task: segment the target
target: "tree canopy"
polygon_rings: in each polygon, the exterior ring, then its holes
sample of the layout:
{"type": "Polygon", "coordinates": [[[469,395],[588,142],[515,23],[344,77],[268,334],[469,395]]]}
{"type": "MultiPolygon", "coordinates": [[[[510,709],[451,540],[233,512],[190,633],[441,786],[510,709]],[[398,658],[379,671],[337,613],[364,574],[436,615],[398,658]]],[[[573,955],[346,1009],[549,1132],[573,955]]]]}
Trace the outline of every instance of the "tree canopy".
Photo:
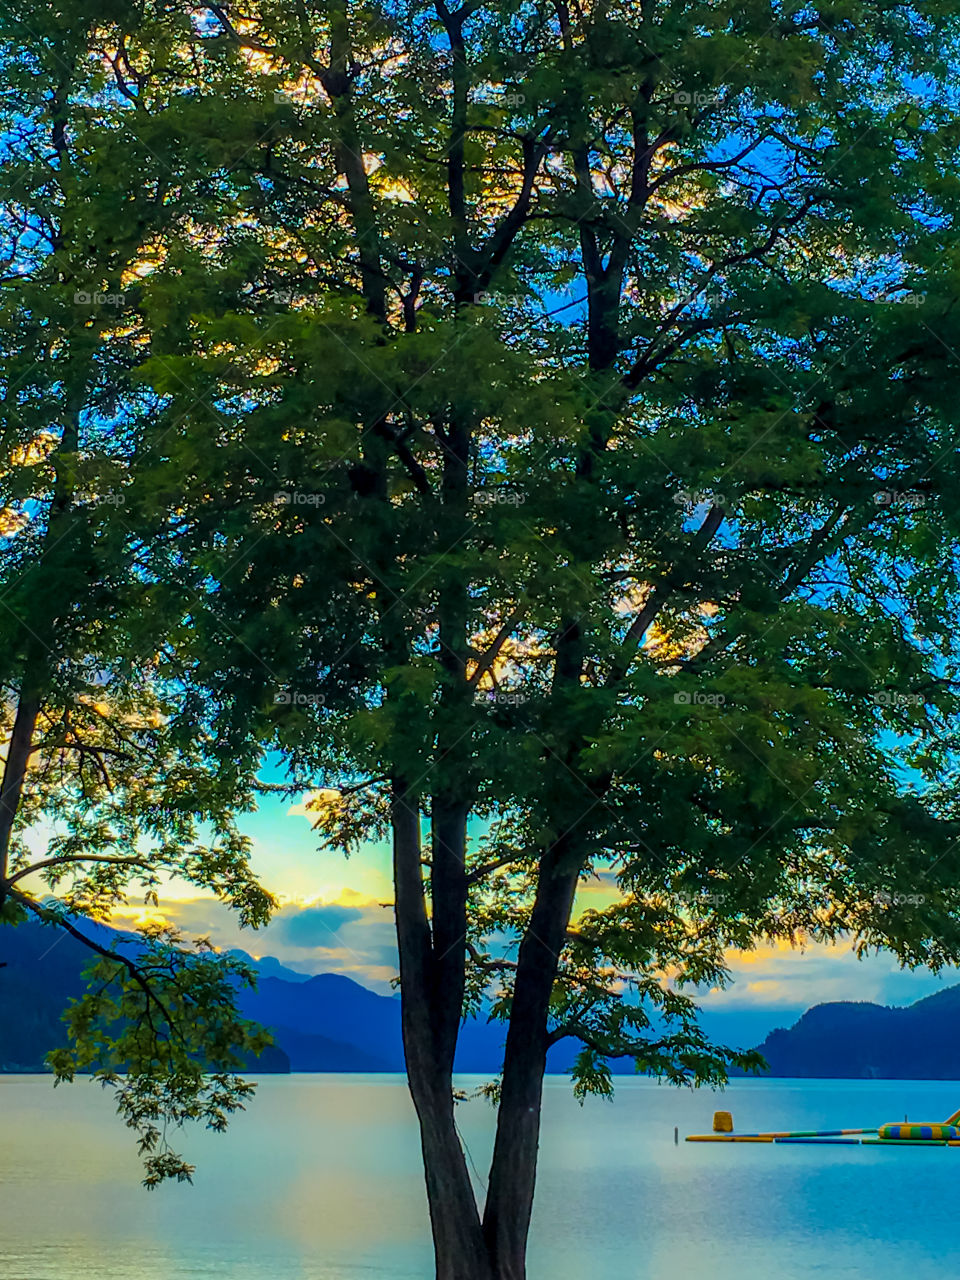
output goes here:
{"type": "MultiPolygon", "coordinates": [[[[318,832],[332,849],[391,832],[406,1062],[420,1123],[439,1278],[515,1280],[524,1274],[546,1051],[561,1038],[580,1043],[573,1087],[608,1094],[614,1056],[678,1082],[715,1083],[751,1056],[708,1042],[696,1023],[696,989],[725,982],[727,952],[767,939],[840,938],[934,969],[960,958],[955,741],[957,577],[957,18],[949,5],[646,2],[639,5],[254,3],[155,3],[58,17],[43,3],[6,27],[27,49],[6,112],[25,158],[14,188],[5,343],[45,351],[17,448],[50,431],[67,456],[65,353],[93,344],[82,379],[92,476],[127,495],[79,522],[104,559],[87,575],[119,603],[88,606],[73,569],[69,599],[72,664],[95,683],[110,664],[138,707],[144,670],[163,711],[162,739],[198,769],[155,831],[249,806],[265,759],[283,760],[292,790],[315,789],[318,832]],[[462,1014],[490,1000],[507,1033],[486,1204],[478,1208],[454,1123],[453,1057],[462,1014]],[[79,316],[55,288],[124,297],[79,316]],[[583,911],[576,894],[600,880],[608,905],[583,911]]],[[[198,854],[196,868],[219,892],[252,894],[239,844],[198,854]]],[[[12,582],[38,559],[33,515],[8,541],[12,582]]],[[[11,648],[10,684],[23,704],[34,679],[26,640],[11,648]]],[[[57,461],[30,469],[55,511],[57,461]]],[[[80,487],[64,503],[76,522],[80,487]]]]}
{"type": "Polygon", "coordinates": [[[253,977],[236,959],[215,957],[206,943],[186,947],[172,929],[148,928],[139,943],[125,937],[119,946],[83,921],[105,921],[133,887],[150,902],[164,879],[175,876],[230,901],[246,924],[263,924],[273,902],[250,874],[249,845],[233,815],[250,804],[250,785],[222,768],[208,723],[183,717],[185,689],[159,657],[170,640],[153,598],[145,546],[157,526],[142,498],[144,430],[156,398],[134,375],[150,346],[137,320],[137,277],[146,247],[168,222],[166,163],[152,153],[158,138],[126,138],[121,113],[106,93],[97,48],[95,5],[61,16],[45,5],[4,19],[3,165],[0,174],[0,386],[0,581],[0,684],[5,747],[0,795],[0,920],[11,924],[32,916],[67,930],[92,949],[91,990],[68,1014],[73,1046],[50,1059],[60,1080],[84,1069],[116,1089],[119,1110],[138,1133],[149,1185],[191,1169],[168,1145],[163,1124],[196,1116],[219,1128],[251,1089],[233,1070],[266,1042],[263,1033],[237,1017],[234,986],[253,977]]]}

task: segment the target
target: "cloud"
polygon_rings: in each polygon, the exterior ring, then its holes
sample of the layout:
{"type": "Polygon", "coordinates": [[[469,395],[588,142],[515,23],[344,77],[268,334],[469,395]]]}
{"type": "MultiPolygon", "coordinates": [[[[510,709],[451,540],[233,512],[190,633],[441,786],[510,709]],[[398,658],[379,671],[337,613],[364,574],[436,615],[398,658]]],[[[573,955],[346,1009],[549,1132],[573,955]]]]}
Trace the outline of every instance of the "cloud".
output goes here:
{"type": "Polygon", "coordinates": [[[793,1012],[820,1003],[835,1001],[869,1001],[882,1004],[907,1004],[928,995],[958,980],[955,968],[937,976],[924,969],[912,972],[901,969],[892,955],[885,953],[858,958],[851,943],[811,944],[802,950],[781,942],[761,944],[751,952],[731,952],[727,957],[733,980],[724,991],[700,992],[697,999],[705,1010],[781,1009],[793,1012]]]}
{"type": "Polygon", "coordinates": [[[338,936],[344,925],[362,920],[364,912],[357,907],[342,905],[338,903],[320,904],[299,908],[284,908],[274,919],[270,927],[271,941],[277,941],[298,948],[330,947],[337,944],[338,936]]]}
{"type": "MultiPolygon", "coordinates": [[[[346,887],[316,898],[287,902],[276,911],[268,927],[255,931],[239,927],[235,913],[209,896],[190,899],[161,899],[159,913],[190,936],[209,936],[214,945],[224,949],[239,948],[255,956],[269,955],[304,973],[338,972],[352,977],[363,985],[388,993],[398,968],[393,912],[383,906],[376,887],[366,893],[346,887]]],[[[926,970],[902,971],[889,953],[858,959],[848,942],[831,946],[812,944],[802,951],[781,942],[760,944],[754,951],[729,953],[732,982],[724,991],[688,990],[707,1014],[757,1016],[766,1009],[777,1026],[791,1022],[808,1006],[834,1000],[873,1001],[884,1004],[907,1004],[959,980],[956,968],[935,976],[926,970]]],[[[132,905],[116,914],[116,923],[128,928],[145,914],[145,907],[132,905]]],[[[593,905],[610,886],[597,884],[597,899],[581,899],[580,906],[593,905]]],[[[508,939],[495,939],[494,954],[501,954],[508,939]]]]}
{"type": "Polygon", "coordinates": [[[287,816],[300,816],[308,818],[312,826],[316,824],[319,814],[319,809],[325,804],[331,803],[339,799],[340,793],[337,789],[323,788],[305,792],[299,802],[290,805],[286,811],[287,816]]]}
{"type": "MultiPolygon", "coordinates": [[[[217,949],[240,949],[256,957],[270,956],[303,973],[335,972],[347,975],[366,986],[390,995],[398,967],[393,913],[384,909],[377,898],[349,889],[329,898],[285,903],[275,912],[269,924],[259,930],[241,929],[235,913],[209,896],[186,899],[161,899],[160,913],[189,937],[208,936],[217,949]]],[[[131,928],[145,912],[143,908],[132,905],[114,912],[114,923],[123,928],[131,928]]]]}

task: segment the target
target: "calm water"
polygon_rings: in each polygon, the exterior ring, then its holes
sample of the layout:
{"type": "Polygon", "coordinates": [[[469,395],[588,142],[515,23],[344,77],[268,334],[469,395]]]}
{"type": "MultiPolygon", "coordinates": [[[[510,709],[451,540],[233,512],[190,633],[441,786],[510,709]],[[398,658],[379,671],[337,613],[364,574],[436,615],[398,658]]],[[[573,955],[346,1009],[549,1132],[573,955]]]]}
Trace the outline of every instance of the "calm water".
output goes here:
{"type": "MultiPolygon", "coordinates": [[[[615,1103],[575,1104],[564,1079],[547,1083],[538,1201],[530,1254],[530,1280],[932,1280],[960,1275],[960,1149],[674,1145],[673,1133],[708,1131],[716,1107],[732,1109],[737,1129],[870,1126],[891,1119],[942,1119],[960,1106],[960,1084],[904,1082],[736,1082],[722,1095],[680,1092],[639,1079],[620,1083],[615,1103]]],[[[43,1077],[0,1077],[0,1278],[6,1280],[428,1280],[431,1268],[415,1126],[405,1087],[397,1077],[303,1075],[263,1080],[253,1106],[222,1136],[191,1132],[183,1146],[199,1168],[194,1186],[142,1191],[129,1135],[113,1115],[109,1098],[88,1082],[55,1090],[43,1077]]],[[[483,1102],[463,1105],[460,1126],[478,1169],[484,1169],[492,1138],[492,1113],[483,1102]]]]}

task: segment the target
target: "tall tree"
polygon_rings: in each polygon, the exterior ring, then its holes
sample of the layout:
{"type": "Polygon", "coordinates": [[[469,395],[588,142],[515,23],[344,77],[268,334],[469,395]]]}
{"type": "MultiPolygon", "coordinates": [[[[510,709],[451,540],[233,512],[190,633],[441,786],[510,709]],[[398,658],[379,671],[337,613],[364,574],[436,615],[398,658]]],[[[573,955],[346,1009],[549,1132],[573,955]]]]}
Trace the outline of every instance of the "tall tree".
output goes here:
{"type": "Polygon", "coordinates": [[[124,129],[123,42],[104,44],[96,5],[72,5],[69,15],[47,5],[29,5],[3,18],[0,46],[5,79],[0,214],[3,273],[0,283],[0,538],[0,680],[4,747],[0,791],[0,921],[11,925],[32,917],[70,932],[91,950],[91,989],[68,1013],[73,1046],[51,1057],[60,1080],[86,1069],[115,1087],[119,1110],[140,1136],[149,1186],[167,1176],[188,1177],[191,1168],[169,1148],[159,1121],[201,1117],[218,1128],[251,1090],[232,1070],[266,1042],[262,1033],[238,1017],[235,987],[252,977],[244,965],[216,957],[207,943],[189,947],[170,929],[148,928],[139,943],[118,946],[97,926],[135,888],[155,903],[159,886],[173,876],[216,893],[253,926],[266,921],[272,901],[251,875],[248,844],[233,819],[251,795],[211,749],[211,725],[201,717],[183,730],[184,687],[160,673],[156,655],[167,635],[152,603],[142,541],[152,519],[137,498],[137,476],[145,464],[144,430],[155,396],[130,378],[150,344],[138,312],[138,272],[147,267],[170,215],[169,193],[179,162],[190,161],[170,133],[177,104],[153,102],[154,116],[140,118],[135,139],[124,129]]]}
{"type": "Polygon", "coordinates": [[[959,957],[955,783],[957,324],[954,311],[957,116],[948,87],[957,62],[957,20],[949,5],[659,3],[269,4],[143,5],[132,17],[103,16],[99,47],[115,50],[118,136],[136,139],[159,105],[195,127],[164,154],[176,173],[161,252],[141,277],[139,310],[149,339],[137,375],[156,395],[135,490],[154,523],[142,535],[152,601],[172,626],[161,678],[186,693],[170,727],[185,732],[200,709],[231,772],[280,751],[295,789],[316,788],[318,827],[327,844],[347,848],[371,832],[392,831],[404,1041],[418,1117],[439,1280],[521,1280],[533,1201],[544,1065],[552,1043],[579,1042],[574,1089],[610,1093],[609,1059],[623,1055],[674,1081],[715,1082],[744,1055],[706,1042],[690,991],[725,980],[727,950],[771,938],[854,939],[858,948],[888,947],[902,963],[939,966],[959,957]],[[461,1015],[492,993],[506,1032],[495,1147],[485,1201],[478,1205],[456,1131],[453,1063],[461,1015]],[[584,910],[577,891],[600,878],[608,904],[584,910]]]}

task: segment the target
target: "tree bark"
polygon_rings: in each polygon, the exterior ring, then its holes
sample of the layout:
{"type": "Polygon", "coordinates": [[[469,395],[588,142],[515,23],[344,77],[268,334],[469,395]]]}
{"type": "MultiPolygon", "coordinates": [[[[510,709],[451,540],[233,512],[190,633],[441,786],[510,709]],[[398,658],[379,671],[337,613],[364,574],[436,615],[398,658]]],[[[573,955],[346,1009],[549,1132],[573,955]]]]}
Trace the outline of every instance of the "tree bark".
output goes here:
{"type": "Polygon", "coordinates": [[[525,1280],[526,1247],[535,1189],[543,1079],[546,1065],[548,1010],[561,950],[578,883],[579,865],[569,866],[569,851],[561,840],[541,860],[538,888],[529,926],[519,949],[512,1007],[505,1049],[503,1079],[495,1145],[483,1224],[484,1234],[495,1268],[495,1280],[525,1280]]]}
{"type": "Polygon", "coordinates": [[[456,1000],[456,1018],[459,1022],[461,995],[436,991],[434,957],[422,877],[419,801],[401,777],[394,780],[392,811],[397,932],[400,961],[402,1028],[407,1074],[420,1129],[428,1201],[435,1253],[437,1280],[494,1280],[482,1234],[478,1208],[455,1124],[452,1082],[452,1046],[438,1042],[443,1019],[438,1022],[437,995],[445,996],[450,1005],[456,1000]]]}
{"type": "Polygon", "coordinates": [[[19,808],[37,721],[42,703],[41,683],[39,676],[39,662],[28,658],[21,687],[15,718],[0,786],[0,907],[6,896],[9,851],[13,828],[19,808]]]}
{"type": "MultiPolygon", "coordinates": [[[[56,630],[58,609],[64,604],[61,599],[45,602],[43,609],[26,620],[18,619],[23,635],[24,655],[17,707],[0,784],[0,907],[5,900],[8,887],[7,877],[11,839],[20,806],[30,756],[33,752],[36,728],[46,691],[51,640],[56,630]]],[[[67,411],[60,443],[55,455],[56,477],[47,528],[42,540],[39,563],[38,599],[42,600],[51,589],[44,577],[56,578],[58,566],[50,560],[71,550],[71,520],[72,482],[64,477],[70,472],[58,462],[59,455],[75,453],[79,442],[79,416],[85,382],[80,382],[81,391],[67,411]]]]}

